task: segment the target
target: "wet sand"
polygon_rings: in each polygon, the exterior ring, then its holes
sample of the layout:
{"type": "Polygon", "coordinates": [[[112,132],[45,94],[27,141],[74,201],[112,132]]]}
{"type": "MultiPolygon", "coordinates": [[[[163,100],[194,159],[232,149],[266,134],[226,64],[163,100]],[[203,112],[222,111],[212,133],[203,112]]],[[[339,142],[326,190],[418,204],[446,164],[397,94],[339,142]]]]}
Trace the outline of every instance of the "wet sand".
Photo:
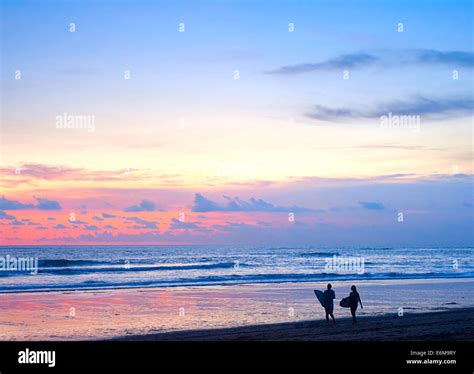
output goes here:
{"type": "Polygon", "coordinates": [[[358,324],[352,326],[352,320],[348,318],[338,319],[335,325],[327,324],[325,320],[307,321],[288,323],[266,324],[229,328],[158,333],[120,337],[113,340],[138,341],[474,341],[474,308],[461,308],[440,312],[405,314],[400,318],[397,314],[381,316],[364,316],[358,318],[358,324]]]}

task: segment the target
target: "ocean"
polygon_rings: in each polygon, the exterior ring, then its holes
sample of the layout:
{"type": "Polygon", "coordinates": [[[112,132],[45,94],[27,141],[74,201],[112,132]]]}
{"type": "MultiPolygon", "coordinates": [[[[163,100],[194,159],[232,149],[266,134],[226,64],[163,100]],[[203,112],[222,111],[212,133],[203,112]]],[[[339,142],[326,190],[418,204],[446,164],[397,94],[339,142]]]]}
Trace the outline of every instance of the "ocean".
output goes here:
{"type": "Polygon", "coordinates": [[[14,293],[48,291],[93,290],[161,287],[234,285],[297,282],[331,282],[351,280],[417,279],[448,278],[474,278],[474,247],[448,248],[351,248],[285,247],[255,247],[179,245],[147,245],[89,246],[0,246],[0,293],[14,293]],[[37,261],[37,271],[6,266],[21,258],[37,261]]]}

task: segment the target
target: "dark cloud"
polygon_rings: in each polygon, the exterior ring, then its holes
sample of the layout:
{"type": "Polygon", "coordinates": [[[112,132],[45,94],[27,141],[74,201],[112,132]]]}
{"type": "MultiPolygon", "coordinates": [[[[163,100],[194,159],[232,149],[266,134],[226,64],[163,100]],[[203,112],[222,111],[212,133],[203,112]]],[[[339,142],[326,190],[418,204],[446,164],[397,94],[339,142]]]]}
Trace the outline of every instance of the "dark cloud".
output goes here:
{"type": "Polygon", "coordinates": [[[354,119],[373,119],[388,116],[390,112],[392,116],[402,116],[413,115],[426,116],[433,119],[442,118],[449,116],[450,118],[463,116],[473,112],[474,106],[474,99],[471,97],[449,98],[433,99],[419,96],[409,100],[400,100],[387,103],[382,103],[371,109],[357,109],[346,107],[332,108],[320,105],[314,106],[312,111],[305,114],[310,118],[329,122],[354,119]]]}
{"type": "Polygon", "coordinates": [[[155,211],[155,203],[149,200],[143,199],[139,205],[134,205],[129,207],[124,210],[126,212],[148,212],[155,211]]]}
{"type": "Polygon", "coordinates": [[[348,119],[366,117],[366,115],[364,115],[360,112],[354,109],[346,107],[332,108],[326,106],[320,105],[314,105],[311,112],[306,113],[306,116],[310,118],[315,119],[322,121],[331,121],[343,119],[348,119]]]}
{"type": "Polygon", "coordinates": [[[65,229],[68,227],[62,224],[58,224],[52,227],[55,229],[65,229]]]}
{"type": "Polygon", "coordinates": [[[344,54],[331,59],[315,63],[307,63],[284,66],[269,72],[269,74],[278,74],[287,75],[304,73],[316,71],[341,70],[344,69],[353,69],[368,66],[378,61],[378,57],[365,53],[352,53],[350,54],[344,54]]]}
{"type": "Polygon", "coordinates": [[[192,210],[192,211],[197,212],[201,212],[218,211],[222,210],[222,207],[218,204],[206,198],[201,194],[196,192],[195,196],[194,203],[192,210]]]}
{"type": "Polygon", "coordinates": [[[390,112],[399,115],[426,115],[446,113],[449,112],[449,114],[460,113],[466,114],[474,109],[474,99],[469,96],[457,98],[448,97],[450,98],[433,99],[419,96],[409,101],[395,101],[387,104],[381,105],[372,113],[372,117],[379,117],[383,115],[387,115],[390,112]]]}
{"type": "Polygon", "coordinates": [[[291,75],[319,71],[325,71],[349,69],[352,70],[380,63],[382,63],[386,66],[426,65],[441,64],[449,65],[453,67],[474,67],[474,53],[462,51],[442,51],[430,49],[411,49],[407,50],[388,51],[380,53],[369,53],[363,52],[343,54],[323,61],[312,63],[303,63],[283,66],[275,70],[268,72],[268,74],[291,75]]]}
{"type": "Polygon", "coordinates": [[[86,225],[84,228],[84,230],[93,231],[97,231],[100,229],[97,226],[93,225],[86,225]]]}
{"type": "Polygon", "coordinates": [[[173,218],[170,227],[170,229],[195,229],[200,227],[195,223],[193,222],[183,222],[175,218],[173,218]]]}
{"type": "Polygon", "coordinates": [[[364,201],[360,201],[359,204],[362,208],[370,210],[384,210],[386,209],[384,205],[378,202],[372,202],[364,201]]]}
{"type": "Polygon", "coordinates": [[[415,56],[415,62],[426,64],[446,64],[450,65],[454,67],[458,66],[467,67],[474,67],[474,53],[470,52],[458,51],[443,51],[428,49],[420,49],[418,50],[414,50],[413,52],[415,56]]]}
{"type": "Polygon", "coordinates": [[[17,219],[13,216],[8,214],[3,211],[0,210],[0,219],[13,220],[17,219]]]}
{"type": "Polygon", "coordinates": [[[93,218],[91,219],[98,221],[104,221],[104,219],[98,216],[93,216],[93,218]]]}
{"type": "Polygon", "coordinates": [[[117,216],[103,212],[102,215],[103,218],[116,218],[117,216]]]}
{"type": "Polygon", "coordinates": [[[84,221],[78,220],[69,220],[70,223],[75,224],[86,225],[89,223],[84,221]]]}
{"type": "Polygon", "coordinates": [[[192,206],[192,211],[197,212],[210,212],[214,211],[219,212],[250,212],[254,211],[265,212],[305,212],[310,210],[302,207],[294,206],[288,207],[276,206],[261,199],[252,198],[247,201],[242,200],[237,197],[233,198],[232,197],[224,196],[228,203],[221,204],[208,199],[199,193],[196,193],[193,208],[192,206]]]}
{"type": "Polygon", "coordinates": [[[36,199],[38,202],[37,206],[36,204],[36,209],[43,210],[61,210],[61,208],[60,204],[56,201],[50,200],[43,198],[36,198],[36,199]]]}
{"type": "Polygon", "coordinates": [[[26,204],[13,200],[9,200],[2,196],[0,199],[0,210],[25,210],[29,209],[48,210],[58,210],[62,209],[59,203],[55,201],[43,198],[35,197],[37,201],[37,205],[31,204],[26,204]]]}
{"type": "Polygon", "coordinates": [[[34,205],[32,204],[24,204],[20,202],[12,200],[9,200],[2,196],[1,198],[0,196],[0,209],[3,210],[19,210],[30,209],[34,209],[34,205]]]}
{"type": "Polygon", "coordinates": [[[125,220],[137,223],[137,225],[131,227],[131,228],[148,229],[156,229],[159,222],[147,221],[142,219],[138,217],[124,217],[125,220]]]}

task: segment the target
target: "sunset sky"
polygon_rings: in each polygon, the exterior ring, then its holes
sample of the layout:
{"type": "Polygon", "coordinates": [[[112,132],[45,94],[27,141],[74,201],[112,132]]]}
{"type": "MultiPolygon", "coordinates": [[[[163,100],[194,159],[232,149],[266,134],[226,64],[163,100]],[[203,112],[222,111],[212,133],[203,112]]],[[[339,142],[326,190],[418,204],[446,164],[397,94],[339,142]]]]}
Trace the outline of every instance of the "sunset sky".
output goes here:
{"type": "Polygon", "coordinates": [[[0,244],[88,244],[167,243],[185,244],[458,245],[473,244],[472,118],[474,105],[473,72],[472,1],[424,1],[232,1],[43,1],[1,0],[1,87],[0,244]],[[93,118],[94,128],[57,128],[58,117],[66,115],[93,118]],[[382,116],[410,116],[419,126],[407,128],[382,127],[382,116]]]}

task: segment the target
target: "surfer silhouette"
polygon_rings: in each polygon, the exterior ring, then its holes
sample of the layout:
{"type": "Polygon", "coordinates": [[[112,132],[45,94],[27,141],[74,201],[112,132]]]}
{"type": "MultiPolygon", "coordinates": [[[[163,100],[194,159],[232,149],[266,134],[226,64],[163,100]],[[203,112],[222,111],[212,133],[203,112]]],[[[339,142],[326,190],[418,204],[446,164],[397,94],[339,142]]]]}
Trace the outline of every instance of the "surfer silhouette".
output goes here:
{"type": "Polygon", "coordinates": [[[331,316],[333,323],[335,323],[335,319],[333,313],[334,305],[333,301],[335,298],[335,293],[332,289],[332,285],[328,283],[327,288],[328,289],[324,291],[324,306],[326,314],[326,320],[328,324],[329,322],[329,316],[331,316]]]}
{"type": "Polygon", "coordinates": [[[359,302],[363,310],[363,306],[360,297],[359,293],[358,293],[355,285],[351,285],[351,292],[349,296],[349,302],[352,318],[353,319],[352,323],[355,324],[357,323],[356,316],[356,311],[358,307],[359,302]]]}

